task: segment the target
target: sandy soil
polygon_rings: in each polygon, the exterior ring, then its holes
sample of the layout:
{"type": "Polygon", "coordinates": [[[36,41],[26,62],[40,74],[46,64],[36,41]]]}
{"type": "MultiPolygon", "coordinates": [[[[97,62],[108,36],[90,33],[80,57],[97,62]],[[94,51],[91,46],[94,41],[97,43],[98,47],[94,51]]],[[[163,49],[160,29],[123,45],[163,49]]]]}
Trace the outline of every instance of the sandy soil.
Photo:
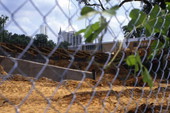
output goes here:
{"type": "MultiPolygon", "coordinates": [[[[35,82],[33,78],[27,78],[19,75],[15,75],[9,79],[5,81],[1,80],[0,85],[0,113],[13,113],[17,110],[22,113],[43,113],[41,112],[52,113],[60,112],[62,113],[66,112],[71,113],[79,113],[84,112],[95,113],[102,112],[106,113],[109,112],[122,113],[126,112],[133,113],[137,109],[138,113],[144,112],[149,113],[154,110],[154,113],[158,113],[160,111],[170,113],[170,84],[164,83],[160,84],[156,84],[151,91],[149,87],[144,87],[122,86],[120,82],[108,83],[104,80],[99,83],[93,80],[87,79],[84,81],[76,81],[72,80],[60,82],[60,83],[52,81],[46,78],[42,78],[35,82]]],[[[109,77],[109,75],[105,75],[108,77],[109,77]]]]}
{"type": "Polygon", "coordinates": [[[126,82],[117,79],[113,81],[114,76],[110,74],[105,74],[103,78],[98,77],[97,80],[86,79],[83,81],[66,80],[61,82],[56,82],[44,77],[38,80],[30,77],[24,77],[20,75],[14,75],[6,80],[4,82],[3,77],[5,77],[7,73],[4,71],[2,65],[0,68],[1,79],[0,80],[0,113],[13,113],[17,112],[26,113],[43,113],[41,112],[50,113],[55,113],[57,112],[62,113],[66,112],[71,113],[83,113],[81,112],[97,113],[101,112],[105,113],[109,112],[122,113],[128,112],[129,113],[133,113],[137,110],[137,113],[144,113],[142,112],[148,113],[155,112],[153,113],[163,112],[170,113],[170,86],[169,81],[156,81],[152,90],[148,86],[143,87],[142,78],[138,78],[138,83],[135,88],[134,85],[137,79],[133,78],[126,80],[126,82]]]}

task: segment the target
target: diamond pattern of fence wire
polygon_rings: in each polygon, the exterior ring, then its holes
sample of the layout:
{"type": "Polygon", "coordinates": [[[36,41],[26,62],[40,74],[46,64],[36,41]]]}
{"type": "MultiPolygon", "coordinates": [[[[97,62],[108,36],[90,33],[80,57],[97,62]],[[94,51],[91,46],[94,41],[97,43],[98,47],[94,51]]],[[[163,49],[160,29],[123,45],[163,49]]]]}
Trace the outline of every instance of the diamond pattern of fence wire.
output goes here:
{"type": "MultiPolygon", "coordinates": [[[[1,41],[0,46],[0,110],[1,113],[23,112],[26,113],[42,113],[65,112],[74,113],[85,112],[96,113],[100,112],[129,113],[148,113],[152,112],[157,113],[170,113],[170,86],[169,82],[170,74],[170,66],[169,31],[165,32],[170,26],[167,20],[170,18],[169,13],[169,7],[167,3],[167,8],[161,6],[163,4],[155,1],[158,5],[153,5],[154,1],[142,2],[136,1],[136,2],[125,0],[126,1],[102,0],[104,1],[96,0],[91,1],[85,0],[46,0],[42,1],[38,0],[20,0],[14,1],[4,0],[0,0],[1,27],[0,34],[1,41]],[[95,33],[95,27],[91,29],[87,26],[94,24],[101,15],[107,20],[108,24],[106,31],[101,31],[92,42],[86,42],[89,37],[87,32],[95,33]],[[102,13],[89,14],[86,10],[89,15],[82,19],[79,18],[83,16],[81,10],[85,5],[101,12],[108,11],[112,16],[102,13]],[[75,32],[85,28],[85,34],[75,35],[75,32]],[[118,10],[108,10],[110,8],[116,5],[120,5],[118,10]],[[148,7],[146,3],[151,3],[148,7]],[[116,15],[111,12],[116,11],[116,15]],[[152,82],[153,86],[148,85],[152,82]],[[130,58],[128,65],[128,58],[130,58]]],[[[89,38],[93,38],[94,34],[89,38]]]]}

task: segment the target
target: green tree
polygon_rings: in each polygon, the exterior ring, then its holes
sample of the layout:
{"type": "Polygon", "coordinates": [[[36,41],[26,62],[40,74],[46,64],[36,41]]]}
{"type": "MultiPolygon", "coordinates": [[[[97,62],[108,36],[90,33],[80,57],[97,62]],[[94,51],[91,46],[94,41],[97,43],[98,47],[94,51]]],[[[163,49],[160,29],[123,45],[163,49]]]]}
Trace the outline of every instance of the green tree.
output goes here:
{"type": "Polygon", "coordinates": [[[68,48],[68,47],[70,44],[66,41],[62,42],[61,42],[59,46],[59,48],[69,49],[68,48]]]}
{"type": "MultiPolygon", "coordinates": [[[[13,44],[23,45],[27,45],[30,41],[31,39],[30,37],[25,35],[26,34],[19,34],[15,33],[13,34],[8,32],[8,30],[5,30],[4,27],[8,19],[8,17],[3,15],[1,15],[0,18],[0,41],[3,42],[13,44]]],[[[43,34],[37,34],[34,39],[34,43],[36,46],[43,47],[48,47],[52,48],[56,46],[56,44],[51,40],[48,41],[48,36],[43,34]]]]}
{"type": "Polygon", "coordinates": [[[21,45],[26,45],[30,42],[31,38],[30,37],[23,34],[20,35],[15,33],[14,34],[10,33],[12,34],[7,37],[5,42],[7,43],[21,45]]]}
{"type": "Polygon", "coordinates": [[[57,44],[52,41],[54,40],[48,40],[47,45],[49,48],[54,48],[56,45],[57,44]]]}
{"type": "Polygon", "coordinates": [[[38,47],[45,47],[54,48],[56,45],[52,40],[48,40],[48,36],[43,34],[37,34],[34,39],[34,45],[38,47]]]}
{"type": "Polygon", "coordinates": [[[0,17],[0,42],[3,42],[8,35],[8,31],[4,29],[6,23],[8,19],[8,18],[9,17],[2,15],[0,17]]]}
{"type": "Polygon", "coordinates": [[[0,29],[3,29],[5,24],[6,24],[6,22],[8,19],[8,17],[3,15],[1,15],[0,18],[0,29]]]}
{"type": "Polygon", "coordinates": [[[47,35],[41,34],[37,34],[34,39],[34,45],[40,47],[47,47],[48,37],[47,35]]]}

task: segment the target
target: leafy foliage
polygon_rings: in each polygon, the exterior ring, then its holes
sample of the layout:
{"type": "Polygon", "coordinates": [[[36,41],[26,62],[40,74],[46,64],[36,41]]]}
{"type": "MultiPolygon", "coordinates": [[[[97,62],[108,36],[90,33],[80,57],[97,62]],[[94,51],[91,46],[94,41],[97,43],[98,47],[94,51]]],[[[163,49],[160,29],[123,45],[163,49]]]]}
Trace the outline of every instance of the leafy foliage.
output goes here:
{"type": "Polygon", "coordinates": [[[169,48],[170,42],[169,38],[167,35],[169,31],[170,23],[170,16],[169,9],[170,5],[168,2],[167,4],[167,10],[163,10],[157,5],[153,6],[153,7],[149,14],[143,13],[145,12],[138,10],[140,9],[133,9],[130,14],[131,20],[126,28],[129,30],[127,31],[131,31],[130,35],[131,34],[137,29],[139,29],[139,28],[144,30],[144,34],[148,37],[150,36],[154,36],[157,32],[159,34],[158,38],[164,37],[163,38],[164,42],[160,42],[160,40],[156,40],[152,43],[151,48],[151,53],[148,58],[152,58],[156,55],[155,54],[159,53],[160,50],[165,48],[169,48]],[[136,18],[137,16],[137,20],[136,18]]]}
{"type": "Polygon", "coordinates": [[[6,23],[6,22],[8,19],[8,17],[3,15],[1,15],[0,18],[0,29],[2,29],[6,23]]]}
{"type": "Polygon", "coordinates": [[[21,35],[14,33],[16,34],[13,34],[9,37],[5,38],[7,39],[6,42],[6,43],[17,44],[22,45],[26,45],[30,42],[31,38],[30,37],[23,34],[21,35]]]}
{"type": "Polygon", "coordinates": [[[47,46],[48,36],[43,34],[37,34],[34,39],[34,43],[36,46],[43,47],[47,46]]]}
{"type": "MultiPolygon", "coordinates": [[[[132,35],[135,35],[139,37],[142,35],[144,35],[147,37],[157,37],[157,39],[153,41],[150,47],[150,53],[148,57],[148,59],[153,59],[155,56],[160,54],[162,50],[167,49],[170,47],[170,38],[168,34],[170,29],[170,12],[169,14],[170,8],[170,3],[167,3],[167,5],[166,10],[163,10],[160,6],[155,4],[148,13],[146,13],[142,10],[137,9],[133,9],[130,13],[130,15],[129,15],[131,19],[127,26],[126,26],[123,28],[127,31],[129,31],[128,38],[131,38],[132,35]]],[[[131,55],[133,56],[128,56],[126,63],[130,66],[135,66],[135,71],[136,73],[140,66],[142,72],[141,73],[143,77],[143,81],[148,83],[151,88],[152,84],[152,80],[147,68],[142,65],[138,59],[137,61],[137,56],[135,56],[131,55]]]]}
{"type": "Polygon", "coordinates": [[[101,17],[98,22],[95,22],[95,23],[88,26],[87,27],[86,29],[83,29],[76,33],[78,34],[84,32],[84,37],[87,39],[84,41],[88,42],[91,42],[98,37],[98,36],[101,32],[107,28],[107,23],[105,18],[103,17],[101,17]]]}
{"type": "Polygon", "coordinates": [[[69,49],[68,48],[68,47],[70,44],[66,41],[62,42],[61,42],[59,46],[59,48],[69,49]]]}
{"type": "Polygon", "coordinates": [[[0,18],[0,40],[1,42],[6,39],[3,38],[6,36],[8,36],[8,31],[4,29],[4,27],[8,19],[8,17],[3,15],[1,15],[0,18]]]}
{"type": "MultiPolygon", "coordinates": [[[[107,27],[109,23],[104,16],[100,16],[99,21],[98,21],[93,24],[88,25],[85,29],[82,29],[75,34],[77,35],[81,33],[84,33],[84,37],[86,38],[85,42],[93,42],[93,40],[95,40],[102,32],[106,32],[107,28],[107,27]]],[[[101,14],[99,15],[105,14],[110,15],[112,16],[116,14],[116,10],[118,9],[118,6],[115,6],[110,9],[102,11],[97,11],[94,9],[90,7],[84,7],[81,11],[81,17],[78,19],[81,19],[89,17],[95,14],[101,14]]],[[[101,37],[102,39],[102,36],[101,37]]]]}
{"type": "Polygon", "coordinates": [[[53,40],[48,40],[47,45],[47,47],[52,48],[54,48],[56,46],[56,42],[55,44],[53,40]]]}
{"type": "Polygon", "coordinates": [[[151,87],[153,87],[153,83],[151,75],[150,76],[149,72],[146,67],[142,64],[139,54],[135,55],[131,55],[127,57],[126,61],[127,65],[132,66],[136,67],[135,68],[135,75],[137,71],[138,72],[140,69],[141,71],[141,73],[143,78],[143,82],[145,82],[151,87]]]}
{"type": "MultiPolygon", "coordinates": [[[[130,15],[129,15],[131,19],[127,26],[123,27],[124,31],[129,31],[129,33],[126,38],[135,36],[136,37],[141,37],[141,35],[146,35],[144,36],[149,37],[155,35],[156,33],[160,33],[161,36],[164,36],[165,43],[164,43],[160,41],[159,44],[156,41],[152,43],[151,48],[151,53],[149,57],[151,58],[163,48],[168,47],[169,43],[169,41],[166,35],[169,29],[170,21],[168,21],[170,18],[170,14],[169,16],[168,10],[163,10],[161,9],[163,8],[155,4],[154,5],[148,14],[142,10],[137,9],[133,9],[130,13],[130,15]]],[[[90,7],[84,7],[81,12],[81,15],[80,19],[87,18],[93,15],[99,14],[103,16],[100,16],[99,21],[96,22],[87,26],[86,28],[81,30],[77,32],[77,34],[82,33],[84,33],[84,37],[86,38],[85,42],[91,42],[95,39],[99,37],[102,32],[106,31],[109,23],[104,16],[105,14],[109,15],[108,14],[112,16],[116,14],[116,10],[118,9],[118,6],[115,6],[111,8],[106,10],[100,11],[98,11],[90,7]]],[[[146,67],[142,64],[140,56],[138,54],[136,55],[131,55],[126,58],[126,63],[130,66],[134,66],[135,72],[136,73],[140,70],[141,70],[141,74],[143,77],[143,81],[146,82],[151,88],[153,85],[153,83],[151,75],[150,76],[149,72],[146,67]]],[[[167,9],[169,8],[169,5],[167,3],[167,9]]]]}
{"type": "MultiPolygon", "coordinates": [[[[168,11],[162,10],[161,9],[158,5],[154,5],[152,9],[149,14],[143,13],[145,12],[138,10],[140,9],[133,9],[130,13],[131,20],[128,24],[127,29],[132,33],[135,29],[139,28],[143,28],[145,31],[146,36],[150,36],[154,34],[154,33],[158,33],[158,32],[162,34],[160,35],[167,35],[167,33],[169,29],[170,21],[169,22],[170,16],[170,14],[166,12],[168,11]]],[[[168,6],[169,8],[169,5],[168,6]]]]}
{"type": "Polygon", "coordinates": [[[48,47],[52,48],[56,46],[56,45],[52,40],[48,40],[48,36],[43,34],[37,34],[34,39],[34,45],[38,47],[48,47]]]}

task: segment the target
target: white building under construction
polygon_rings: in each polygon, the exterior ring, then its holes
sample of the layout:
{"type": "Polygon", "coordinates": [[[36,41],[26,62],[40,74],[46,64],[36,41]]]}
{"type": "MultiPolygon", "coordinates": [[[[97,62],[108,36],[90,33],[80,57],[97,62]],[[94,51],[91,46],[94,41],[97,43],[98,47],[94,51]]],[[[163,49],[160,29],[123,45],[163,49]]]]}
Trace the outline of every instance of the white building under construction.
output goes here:
{"type": "Polygon", "coordinates": [[[61,31],[61,28],[58,34],[58,42],[64,42],[65,41],[69,43],[70,44],[69,48],[71,49],[75,49],[80,45],[82,44],[82,36],[80,35],[75,35],[75,32],[73,31],[68,32],[64,31],[61,31]]]}
{"type": "Polygon", "coordinates": [[[47,26],[45,25],[41,25],[40,28],[40,34],[48,35],[47,34],[47,26]]]}

